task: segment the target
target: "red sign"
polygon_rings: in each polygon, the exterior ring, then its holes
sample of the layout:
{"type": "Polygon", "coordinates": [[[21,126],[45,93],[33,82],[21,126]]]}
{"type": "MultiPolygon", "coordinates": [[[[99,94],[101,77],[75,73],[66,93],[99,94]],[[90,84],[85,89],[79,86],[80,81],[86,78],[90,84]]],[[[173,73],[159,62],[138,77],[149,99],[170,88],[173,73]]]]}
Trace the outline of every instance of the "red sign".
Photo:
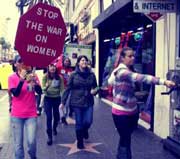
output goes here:
{"type": "Polygon", "coordinates": [[[45,67],[48,65],[58,57],[62,52],[64,44],[64,42],[66,34],[66,26],[60,11],[58,8],[41,3],[38,3],[38,4],[34,6],[28,11],[23,15],[21,17],[19,21],[15,42],[15,47],[18,51],[21,56],[23,61],[25,64],[37,67],[45,67]]]}
{"type": "Polygon", "coordinates": [[[147,14],[145,14],[148,18],[154,22],[156,22],[159,18],[163,16],[164,15],[158,12],[157,13],[155,12],[151,12],[147,14]]]}

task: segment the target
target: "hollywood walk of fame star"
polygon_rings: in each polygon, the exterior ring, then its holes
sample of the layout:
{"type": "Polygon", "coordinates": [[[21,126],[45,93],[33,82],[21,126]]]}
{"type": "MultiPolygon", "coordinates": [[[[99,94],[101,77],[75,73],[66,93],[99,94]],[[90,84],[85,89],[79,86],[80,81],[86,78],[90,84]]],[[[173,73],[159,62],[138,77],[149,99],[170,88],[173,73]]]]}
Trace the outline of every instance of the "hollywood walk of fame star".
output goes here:
{"type": "Polygon", "coordinates": [[[72,118],[68,117],[66,120],[68,124],[70,124],[74,125],[75,124],[75,120],[72,118]]]}
{"type": "Polygon", "coordinates": [[[88,152],[100,154],[101,153],[94,148],[94,147],[103,143],[87,143],[85,142],[84,144],[85,148],[83,149],[78,149],[77,146],[77,139],[74,143],[68,144],[57,144],[57,145],[70,148],[69,152],[66,154],[69,155],[76,153],[80,151],[87,151],[88,152]]]}

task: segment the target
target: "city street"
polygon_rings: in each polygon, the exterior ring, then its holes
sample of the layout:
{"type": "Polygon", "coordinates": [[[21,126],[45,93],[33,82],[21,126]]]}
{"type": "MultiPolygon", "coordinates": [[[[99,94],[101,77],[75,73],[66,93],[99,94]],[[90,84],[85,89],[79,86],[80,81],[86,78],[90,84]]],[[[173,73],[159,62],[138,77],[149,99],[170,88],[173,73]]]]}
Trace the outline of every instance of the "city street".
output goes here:
{"type": "MultiPolygon", "coordinates": [[[[58,135],[54,138],[54,142],[52,146],[47,146],[46,141],[45,124],[45,114],[41,115],[38,119],[38,130],[37,145],[38,149],[37,158],[40,159],[86,159],[84,158],[93,159],[116,159],[116,150],[118,142],[118,135],[115,129],[112,121],[111,112],[111,108],[102,102],[98,99],[96,99],[94,110],[94,121],[93,125],[90,130],[90,138],[86,141],[85,146],[87,148],[81,151],[76,148],[75,142],[75,138],[74,125],[72,124],[65,126],[60,123],[58,130],[58,135]]],[[[133,155],[133,159],[178,159],[167,151],[163,149],[162,140],[149,131],[139,126],[133,135],[132,146],[133,155]]],[[[0,138],[0,159],[13,159],[12,140],[10,129],[8,107],[8,96],[6,91],[0,91],[0,138]]],[[[29,159],[27,153],[26,151],[26,159],[29,159]]]]}

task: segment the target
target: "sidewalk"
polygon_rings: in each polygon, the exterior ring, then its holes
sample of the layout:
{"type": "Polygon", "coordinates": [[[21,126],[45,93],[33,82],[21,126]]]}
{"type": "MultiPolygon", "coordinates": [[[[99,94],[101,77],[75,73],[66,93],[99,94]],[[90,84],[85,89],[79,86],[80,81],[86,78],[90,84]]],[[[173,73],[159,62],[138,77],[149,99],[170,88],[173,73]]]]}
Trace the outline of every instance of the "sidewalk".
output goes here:
{"type": "MultiPolygon", "coordinates": [[[[46,141],[45,114],[38,118],[38,134],[37,143],[38,151],[37,155],[38,159],[98,159],[116,159],[116,151],[118,143],[119,138],[112,121],[111,112],[111,108],[102,102],[98,99],[96,99],[94,109],[94,122],[90,130],[90,137],[85,144],[87,149],[84,151],[75,152],[77,151],[75,144],[75,136],[74,125],[64,126],[60,124],[58,130],[58,135],[54,138],[54,142],[52,146],[47,146],[46,141]]],[[[137,130],[133,133],[132,143],[133,159],[178,159],[167,151],[163,149],[163,146],[160,138],[156,137],[154,134],[139,126],[137,130]]],[[[0,142],[0,147],[2,146],[2,149],[0,148],[0,159],[13,159],[12,144],[12,139],[9,132],[5,134],[9,136],[4,143],[0,142]]],[[[7,108],[7,100],[2,103],[6,103],[6,110],[7,108]]],[[[2,137],[1,132],[2,130],[0,128],[0,134],[2,137]]],[[[30,159],[27,156],[26,159],[30,159]]],[[[0,107],[0,112],[2,111],[0,107]]]]}

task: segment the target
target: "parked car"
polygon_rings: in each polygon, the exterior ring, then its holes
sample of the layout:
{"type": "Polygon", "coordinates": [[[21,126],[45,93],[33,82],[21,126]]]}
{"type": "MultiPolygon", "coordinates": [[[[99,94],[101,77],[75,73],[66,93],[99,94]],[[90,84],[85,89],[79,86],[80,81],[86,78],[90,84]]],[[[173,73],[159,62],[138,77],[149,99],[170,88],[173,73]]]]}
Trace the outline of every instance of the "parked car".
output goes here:
{"type": "Polygon", "coordinates": [[[0,63],[0,89],[7,89],[8,87],[8,77],[11,73],[12,75],[13,70],[12,69],[12,65],[11,64],[7,62],[2,62],[4,63],[0,63]]]}

